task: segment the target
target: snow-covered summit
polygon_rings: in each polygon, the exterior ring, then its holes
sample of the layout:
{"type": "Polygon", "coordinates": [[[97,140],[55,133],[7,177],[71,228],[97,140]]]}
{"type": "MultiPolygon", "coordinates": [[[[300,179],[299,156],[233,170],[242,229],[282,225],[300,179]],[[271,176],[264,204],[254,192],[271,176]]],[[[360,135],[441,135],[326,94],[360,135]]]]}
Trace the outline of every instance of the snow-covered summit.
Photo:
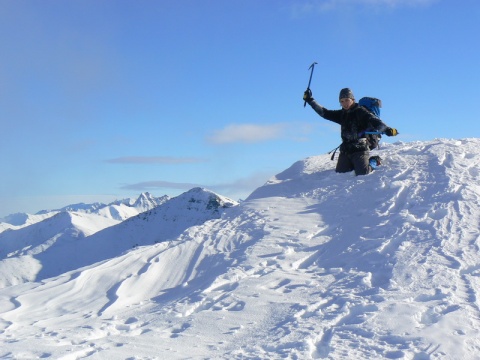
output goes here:
{"type": "Polygon", "coordinates": [[[148,192],[145,192],[141,194],[140,195],[133,204],[132,207],[137,209],[139,212],[143,212],[151,209],[166,202],[169,198],[168,196],[164,196],[160,198],[155,198],[152,194],[148,192]]]}
{"type": "MultiPolygon", "coordinates": [[[[82,239],[90,247],[74,250],[99,260],[38,283],[29,282],[0,290],[0,357],[21,358],[118,358],[225,359],[476,359],[480,350],[480,261],[477,254],[480,244],[480,139],[438,140],[423,142],[385,144],[376,153],[384,159],[383,165],[370,175],[337,174],[328,155],[314,156],[298,162],[272,178],[238,206],[211,208],[214,218],[194,224],[211,202],[208,192],[197,189],[126,221],[82,239]],[[174,225],[188,220],[189,228],[179,227],[166,234],[159,223],[174,225]],[[141,246],[114,252],[110,249],[134,241],[141,246]],[[186,212],[178,212],[175,200],[190,207],[186,212]]],[[[57,266],[73,258],[65,245],[62,259],[56,258],[57,266]]]]}
{"type": "Polygon", "coordinates": [[[202,211],[208,210],[215,213],[219,213],[223,209],[238,205],[238,202],[213,192],[204,188],[196,187],[184,193],[173,199],[172,204],[184,203],[188,203],[187,210],[202,211]]]}

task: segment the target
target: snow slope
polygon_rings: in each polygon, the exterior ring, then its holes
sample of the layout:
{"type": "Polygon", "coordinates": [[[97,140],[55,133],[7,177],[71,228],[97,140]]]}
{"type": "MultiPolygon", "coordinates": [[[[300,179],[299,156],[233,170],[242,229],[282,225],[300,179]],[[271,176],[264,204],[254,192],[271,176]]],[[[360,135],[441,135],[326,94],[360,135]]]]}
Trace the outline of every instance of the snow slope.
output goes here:
{"type": "Polygon", "coordinates": [[[222,209],[235,205],[235,202],[199,188],[195,188],[154,208],[148,212],[142,213],[121,223],[115,220],[90,213],[74,212],[62,212],[41,222],[17,230],[0,233],[0,288],[28,281],[38,281],[114,257],[137,246],[156,243],[177,237],[188,227],[201,224],[207,220],[219,217],[222,209]]]}
{"type": "Polygon", "coordinates": [[[61,212],[44,220],[16,230],[8,230],[0,233],[0,288],[28,281],[41,280],[62,273],[78,258],[80,254],[75,254],[74,259],[64,259],[68,251],[75,248],[78,241],[105,228],[118,224],[117,220],[107,219],[96,215],[71,212],[61,212]]]}
{"type": "MultiPolygon", "coordinates": [[[[145,231],[133,219],[94,234],[98,248],[112,237],[106,233],[123,224],[125,233],[139,240],[140,246],[38,282],[31,281],[0,289],[0,357],[8,359],[38,358],[71,359],[412,359],[477,359],[480,351],[480,314],[479,207],[480,139],[443,140],[424,142],[385,144],[378,154],[385,159],[383,166],[370,175],[336,174],[328,155],[311,157],[296,163],[255,191],[242,204],[218,211],[219,218],[174,231],[175,237],[157,237],[161,229],[145,231]]],[[[173,223],[181,221],[177,206],[160,215],[173,223]]],[[[146,212],[143,222],[159,221],[158,214],[146,212]]],[[[70,256],[56,258],[57,263],[69,262],[70,256]]]]}

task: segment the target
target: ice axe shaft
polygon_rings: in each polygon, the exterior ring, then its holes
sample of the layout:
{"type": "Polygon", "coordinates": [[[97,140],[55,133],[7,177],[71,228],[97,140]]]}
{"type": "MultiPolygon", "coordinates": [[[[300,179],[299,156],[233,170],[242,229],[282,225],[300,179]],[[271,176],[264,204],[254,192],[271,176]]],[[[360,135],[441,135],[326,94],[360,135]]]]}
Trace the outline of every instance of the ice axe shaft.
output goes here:
{"type": "Polygon", "coordinates": [[[385,132],[373,131],[367,131],[363,133],[365,134],[378,135],[382,135],[386,134],[385,132]]]}
{"type": "MultiPolygon", "coordinates": [[[[317,64],[317,62],[313,62],[309,68],[310,70],[311,68],[311,71],[309,81],[307,86],[307,90],[310,89],[310,86],[313,74],[315,64],[317,64]]],[[[304,108],[306,105],[306,100],[304,103],[304,108]]]]}
{"type": "Polygon", "coordinates": [[[313,62],[309,68],[310,69],[311,69],[310,77],[309,80],[307,88],[308,90],[310,87],[312,78],[314,69],[314,67],[317,63],[318,62],[314,62],[314,64],[313,62]]]}

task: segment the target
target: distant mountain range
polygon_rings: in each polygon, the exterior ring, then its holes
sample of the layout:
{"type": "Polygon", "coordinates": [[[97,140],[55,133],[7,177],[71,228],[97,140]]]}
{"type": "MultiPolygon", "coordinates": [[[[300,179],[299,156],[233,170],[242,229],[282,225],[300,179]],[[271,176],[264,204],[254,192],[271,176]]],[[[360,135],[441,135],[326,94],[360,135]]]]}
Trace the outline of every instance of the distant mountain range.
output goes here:
{"type": "Polygon", "coordinates": [[[90,204],[81,203],[69,205],[59,209],[45,210],[40,211],[35,214],[21,213],[12,214],[0,219],[0,232],[8,228],[16,228],[31,225],[62,212],[74,212],[99,215],[109,219],[121,221],[145,211],[149,210],[168,201],[170,197],[166,195],[159,197],[155,197],[148,192],[140,193],[139,198],[133,199],[129,198],[115,201],[111,203],[107,204],[97,202],[90,204]]]}

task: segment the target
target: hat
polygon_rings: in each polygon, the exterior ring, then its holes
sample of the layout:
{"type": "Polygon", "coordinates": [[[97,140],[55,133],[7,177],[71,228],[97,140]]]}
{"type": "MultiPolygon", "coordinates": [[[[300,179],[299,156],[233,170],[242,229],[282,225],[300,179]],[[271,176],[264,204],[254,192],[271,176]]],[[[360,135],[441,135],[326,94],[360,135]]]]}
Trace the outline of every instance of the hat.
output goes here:
{"type": "Polygon", "coordinates": [[[344,88],[340,91],[339,98],[340,99],[345,98],[349,98],[353,100],[355,100],[353,92],[348,88],[344,88]]]}

